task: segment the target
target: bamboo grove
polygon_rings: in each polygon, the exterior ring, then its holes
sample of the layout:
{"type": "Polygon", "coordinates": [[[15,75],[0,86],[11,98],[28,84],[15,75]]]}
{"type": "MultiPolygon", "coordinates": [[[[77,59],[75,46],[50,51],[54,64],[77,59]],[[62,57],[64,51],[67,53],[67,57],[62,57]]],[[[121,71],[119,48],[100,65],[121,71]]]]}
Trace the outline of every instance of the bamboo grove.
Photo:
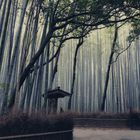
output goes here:
{"type": "Polygon", "coordinates": [[[59,102],[66,110],[71,109],[72,111],[89,112],[102,111],[121,112],[125,112],[131,107],[138,109],[140,108],[140,94],[139,92],[140,88],[139,45],[139,28],[140,5],[139,0],[55,0],[0,0],[0,110],[1,114],[11,111],[23,111],[29,113],[40,111],[42,110],[47,112],[49,107],[49,102],[47,98],[48,91],[58,86],[71,93],[70,98],[59,102]]]}

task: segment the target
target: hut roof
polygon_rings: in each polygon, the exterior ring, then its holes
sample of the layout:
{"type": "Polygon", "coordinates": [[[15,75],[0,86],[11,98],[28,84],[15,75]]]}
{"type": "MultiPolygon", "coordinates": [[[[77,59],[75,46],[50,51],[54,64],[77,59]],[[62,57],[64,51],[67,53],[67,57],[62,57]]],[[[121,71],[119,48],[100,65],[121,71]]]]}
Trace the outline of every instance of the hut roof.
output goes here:
{"type": "Polygon", "coordinates": [[[47,98],[51,99],[54,98],[64,98],[66,96],[70,96],[71,94],[61,89],[60,88],[59,86],[57,89],[49,90],[48,93],[47,98]]]}

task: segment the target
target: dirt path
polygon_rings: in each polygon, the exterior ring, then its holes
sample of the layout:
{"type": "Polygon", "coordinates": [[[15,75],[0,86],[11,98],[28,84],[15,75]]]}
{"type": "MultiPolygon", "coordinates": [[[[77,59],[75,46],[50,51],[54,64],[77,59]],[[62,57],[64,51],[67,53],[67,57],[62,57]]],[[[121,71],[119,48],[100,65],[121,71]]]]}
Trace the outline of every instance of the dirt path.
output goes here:
{"type": "Polygon", "coordinates": [[[140,140],[140,131],[124,130],[110,130],[104,129],[106,130],[100,129],[95,129],[79,128],[75,128],[74,131],[74,140],[140,140]]]}

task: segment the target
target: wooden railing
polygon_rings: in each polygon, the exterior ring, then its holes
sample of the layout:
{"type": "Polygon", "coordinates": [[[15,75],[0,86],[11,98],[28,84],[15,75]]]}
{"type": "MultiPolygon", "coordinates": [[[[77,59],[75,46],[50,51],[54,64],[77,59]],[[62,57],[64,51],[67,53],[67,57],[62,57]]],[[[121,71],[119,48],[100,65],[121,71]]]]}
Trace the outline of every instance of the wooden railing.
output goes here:
{"type": "Polygon", "coordinates": [[[52,132],[43,133],[29,134],[24,135],[8,136],[0,137],[0,140],[72,140],[73,138],[73,130],[68,130],[64,131],[60,131],[52,132]]]}

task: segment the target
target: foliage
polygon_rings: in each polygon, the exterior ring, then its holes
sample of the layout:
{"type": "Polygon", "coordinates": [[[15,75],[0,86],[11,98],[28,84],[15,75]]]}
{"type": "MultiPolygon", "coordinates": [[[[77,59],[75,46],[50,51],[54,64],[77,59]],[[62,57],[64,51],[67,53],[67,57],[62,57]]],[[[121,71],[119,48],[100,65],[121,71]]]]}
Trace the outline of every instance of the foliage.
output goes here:
{"type": "Polygon", "coordinates": [[[140,21],[140,18],[136,18],[132,19],[131,23],[132,21],[131,25],[132,29],[131,28],[130,33],[128,37],[128,41],[130,42],[134,41],[134,40],[139,38],[140,34],[140,23],[139,25],[140,21]]]}
{"type": "Polygon", "coordinates": [[[0,69],[2,80],[0,83],[6,83],[6,87],[2,84],[3,90],[2,105],[0,105],[2,113],[10,109],[15,105],[16,109],[20,108],[21,109],[28,108],[30,105],[32,109],[42,109],[43,103],[46,104],[47,99],[43,100],[41,94],[47,94],[48,87],[53,87],[48,84],[51,78],[51,73],[54,73],[53,65],[51,71],[49,68],[50,62],[54,61],[58,55],[57,54],[58,51],[60,54],[60,49],[63,45],[65,41],[72,39],[77,39],[86,37],[90,32],[101,27],[113,25],[117,22],[126,22],[137,17],[139,13],[139,6],[140,2],[132,0],[29,0],[23,0],[25,1],[16,0],[12,2],[7,0],[0,3],[2,7],[1,17],[0,24],[0,30],[3,32],[0,32],[0,69]],[[51,61],[49,61],[51,50],[54,46],[53,47],[52,43],[55,39],[58,44],[58,50],[54,49],[55,53],[52,57],[51,61]],[[114,20],[114,16],[117,16],[117,20],[114,20]],[[18,11],[20,12],[20,16],[16,16],[19,15],[18,11]],[[18,8],[20,4],[20,10],[18,8]],[[44,89],[41,87],[45,87],[44,89]]]}
{"type": "Polygon", "coordinates": [[[57,131],[69,130],[73,129],[73,122],[71,118],[69,116],[65,115],[53,115],[45,117],[45,115],[33,114],[30,116],[29,116],[26,114],[20,113],[22,114],[15,114],[13,115],[11,114],[0,117],[0,136],[5,136],[27,134],[40,133],[44,133],[48,132],[57,131]]]}
{"type": "MultiPolygon", "coordinates": [[[[84,113],[70,112],[68,113],[71,118],[88,118],[103,119],[130,119],[128,118],[133,117],[133,119],[138,119],[140,116],[140,111],[131,111],[133,112],[119,113],[109,113],[103,112],[89,113],[84,113]]],[[[67,114],[66,112],[65,114],[67,114]]]]}

